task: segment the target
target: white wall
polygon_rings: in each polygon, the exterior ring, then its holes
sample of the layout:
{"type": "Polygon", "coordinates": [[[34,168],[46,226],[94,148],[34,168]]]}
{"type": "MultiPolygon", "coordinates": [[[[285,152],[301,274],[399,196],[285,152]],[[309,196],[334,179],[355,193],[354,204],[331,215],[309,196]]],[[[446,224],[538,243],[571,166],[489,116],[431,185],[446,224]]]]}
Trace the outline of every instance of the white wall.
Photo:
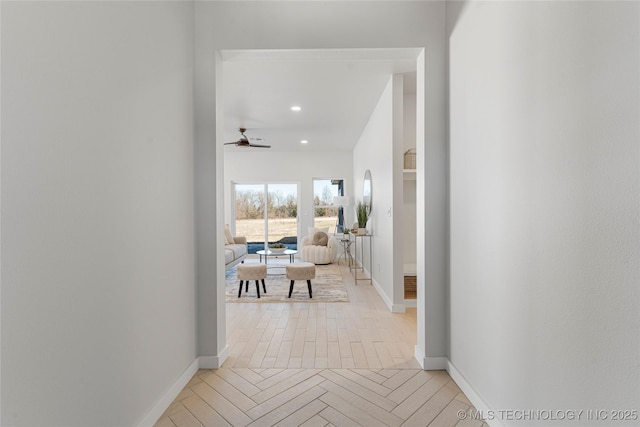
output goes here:
{"type": "MultiPolygon", "coordinates": [[[[287,183],[298,183],[298,227],[300,239],[306,235],[308,227],[313,226],[313,178],[320,178],[344,179],[345,195],[353,197],[353,188],[352,179],[353,173],[352,154],[348,152],[331,153],[321,152],[304,153],[292,152],[258,151],[247,150],[241,151],[225,152],[224,158],[225,216],[225,223],[232,224],[231,180],[240,183],[280,182],[287,183]]],[[[352,207],[345,211],[347,224],[351,225],[355,220],[355,215],[352,207]]]]}
{"type": "Polygon", "coordinates": [[[127,426],[138,424],[195,358],[195,319],[193,211],[193,4],[173,2],[2,2],[2,195],[2,359],[2,425],[127,426]]]}
{"type": "Polygon", "coordinates": [[[396,256],[395,249],[402,243],[400,227],[394,226],[394,215],[397,207],[393,197],[402,199],[402,194],[398,194],[398,188],[402,188],[402,179],[397,180],[396,175],[401,172],[394,168],[394,151],[401,152],[402,147],[394,148],[394,132],[402,127],[402,109],[395,111],[394,97],[398,97],[402,103],[402,83],[390,75],[390,81],[385,88],[364,129],[353,152],[353,166],[356,202],[362,201],[364,175],[366,170],[370,170],[372,179],[372,205],[371,216],[367,226],[367,232],[372,234],[371,241],[372,248],[370,253],[368,238],[359,238],[358,243],[362,248],[358,250],[357,259],[372,278],[373,283],[390,309],[397,311],[404,311],[404,298],[395,298],[395,285],[399,285],[398,277],[402,263],[401,257],[396,256]]]}
{"type": "MultiPolygon", "coordinates": [[[[417,261],[417,255],[416,251],[417,245],[417,230],[416,183],[414,175],[414,179],[404,180],[403,189],[403,218],[402,222],[403,226],[403,263],[415,273],[415,265],[417,261]]],[[[410,149],[415,149],[416,145],[416,98],[415,94],[404,93],[403,100],[403,119],[404,138],[403,153],[410,149]]]]}
{"type": "MultiPolygon", "coordinates": [[[[640,4],[633,2],[474,2],[466,9],[453,29],[450,42],[451,82],[451,362],[491,409],[607,410],[639,410],[640,403],[640,303],[640,217],[639,94],[640,84],[640,4]]],[[[555,421],[553,425],[591,425],[583,417],[581,421],[555,421]]],[[[610,416],[599,425],[627,424],[612,420],[610,416]]],[[[507,425],[524,424],[510,420],[501,420],[507,425]]]]}
{"type": "Polygon", "coordinates": [[[224,313],[224,289],[213,290],[211,283],[224,283],[223,263],[218,248],[222,246],[222,235],[217,234],[224,224],[224,212],[216,212],[216,199],[223,197],[222,187],[217,186],[224,181],[222,166],[223,150],[215,141],[223,142],[221,123],[216,122],[216,109],[221,106],[221,95],[216,92],[215,76],[219,76],[222,65],[219,54],[220,49],[292,49],[424,47],[418,81],[418,96],[425,101],[417,112],[426,125],[417,137],[422,141],[418,151],[418,164],[423,166],[423,176],[418,175],[417,202],[419,209],[429,205],[429,214],[418,225],[419,242],[417,263],[424,269],[418,279],[418,295],[426,313],[418,324],[417,353],[422,364],[426,355],[433,357],[445,356],[447,352],[445,295],[446,265],[446,205],[445,48],[445,3],[440,1],[420,2],[407,1],[315,2],[195,2],[195,30],[196,58],[195,76],[196,218],[197,233],[199,324],[209,326],[199,328],[199,353],[217,357],[225,352],[225,324],[219,313],[224,313]]]}
{"type": "Polygon", "coordinates": [[[367,226],[367,233],[372,234],[371,241],[373,247],[370,254],[368,238],[360,238],[358,243],[364,251],[356,254],[358,263],[366,269],[384,300],[390,307],[393,297],[393,269],[389,267],[389,261],[393,259],[393,228],[390,220],[387,216],[387,208],[392,204],[393,196],[393,172],[390,160],[392,156],[393,120],[393,82],[390,78],[359,139],[353,151],[353,167],[355,191],[355,203],[362,202],[363,192],[363,180],[366,170],[371,170],[372,186],[372,205],[371,216],[367,226]],[[384,269],[381,268],[381,260],[386,260],[384,269]]]}

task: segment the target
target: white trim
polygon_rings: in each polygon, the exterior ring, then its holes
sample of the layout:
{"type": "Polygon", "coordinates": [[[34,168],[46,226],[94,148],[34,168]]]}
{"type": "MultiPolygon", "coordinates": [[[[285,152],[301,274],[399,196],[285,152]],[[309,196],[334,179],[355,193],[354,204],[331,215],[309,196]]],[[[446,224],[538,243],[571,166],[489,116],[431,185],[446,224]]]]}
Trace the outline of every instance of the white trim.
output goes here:
{"type": "MultiPolygon", "coordinates": [[[[393,313],[406,313],[406,304],[394,304],[385,293],[375,279],[371,279],[372,284],[378,293],[389,310],[393,313]]],[[[367,274],[368,272],[365,268],[363,274],[367,274]]],[[[369,272],[369,278],[371,276],[369,272]]]]}
{"type": "Polygon", "coordinates": [[[421,349],[416,344],[414,347],[414,357],[418,362],[423,370],[425,369],[425,356],[421,349]]]}
{"type": "Polygon", "coordinates": [[[448,361],[447,357],[428,357],[417,344],[414,348],[414,356],[420,365],[423,370],[447,370],[448,366],[448,361]]]}
{"type": "Polygon", "coordinates": [[[199,366],[200,369],[219,369],[229,356],[229,348],[227,344],[218,356],[198,356],[199,366]]]}
{"type": "Polygon", "coordinates": [[[447,370],[449,360],[445,357],[434,357],[424,356],[424,370],[447,370]]]}
{"type": "MultiPolygon", "coordinates": [[[[371,283],[374,287],[381,298],[391,313],[406,313],[406,304],[394,304],[385,293],[381,287],[375,279],[373,279],[371,273],[363,267],[358,267],[359,263],[354,258],[354,262],[357,268],[362,268],[362,274],[371,278],[371,283]]],[[[354,283],[356,283],[354,275],[354,283]]]]}
{"type": "MultiPolygon", "coordinates": [[[[452,378],[479,413],[486,414],[495,413],[482,397],[481,397],[463,375],[458,371],[453,363],[447,360],[447,371],[452,378]]],[[[503,427],[506,425],[497,417],[490,420],[486,420],[484,421],[492,427],[503,427]]]]}
{"type": "Polygon", "coordinates": [[[199,356],[187,367],[165,394],[159,400],[145,417],[138,425],[138,427],[153,427],[165,411],[173,402],[178,395],[194,376],[199,369],[219,369],[229,356],[229,346],[225,347],[218,356],[199,356]]]}
{"type": "Polygon", "coordinates": [[[406,311],[406,306],[403,304],[393,304],[391,308],[391,312],[394,313],[405,313],[406,311]]]}
{"type": "Polygon", "coordinates": [[[223,61],[262,61],[285,60],[321,60],[325,61],[338,60],[365,60],[374,59],[397,60],[414,60],[423,49],[414,47],[396,48],[374,47],[376,48],[353,48],[349,49],[337,48],[310,48],[276,49],[262,48],[264,49],[225,49],[221,51],[223,61]]]}
{"type": "Polygon", "coordinates": [[[171,404],[186,385],[193,377],[199,368],[199,360],[195,359],[183,372],[160,400],[156,403],[152,409],[138,425],[138,427],[153,427],[155,424],[166,410],[171,404]]]}
{"type": "Polygon", "coordinates": [[[417,300],[415,299],[405,299],[404,302],[405,307],[410,308],[416,308],[417,306],[417,300]]]}
{"type": "MultiPolygon", "coordinates": [[[[377,282],[377,281],[372,278],[371,283],[374,287],[379,295],[380,296],[387,307],[391,312],[395,312],[394,309],[394,305],[393,303],[385,293],[377,282]]],[[[363,269],[363,274],[367,275],[366,271],[367,270],[363,269]]],[[[368,273],[369,277],[373,277],[369,274],[368,273]]]]}
{"type": "MultiPolygon", "coordinates": [[[[496,413],[492,409],[467,380],[457,369],[453,363],[446,357],[429,357],[424,355],[419,347],[416,345],[414,349],[414,356],[424,370],[446,370],[450,376],[473,405],[478,413],[485,414],[496,413]]],[[[485,420],[486,423],[492,427],[505,427],[504,423],[496,417],[490,420],[485,420]]]]}

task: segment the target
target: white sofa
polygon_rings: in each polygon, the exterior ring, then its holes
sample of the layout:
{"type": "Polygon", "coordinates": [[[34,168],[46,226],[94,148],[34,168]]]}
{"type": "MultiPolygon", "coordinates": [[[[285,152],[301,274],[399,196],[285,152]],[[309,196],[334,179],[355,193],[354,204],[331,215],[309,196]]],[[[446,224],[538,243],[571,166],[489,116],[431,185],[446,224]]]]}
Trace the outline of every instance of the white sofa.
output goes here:
{"type": "Polygon", "coordinates": [[[244,261],[248,254],[247,241],[246,237],[242,236],[237,237],[233,237],[234,243],[232,244],[227,243],[224,248],[225,258],[225,271],[244,261]]]}
{"type": "Polygon", "coordinates": [[[328,234],[328,228],[315,228],[311,227],[309,231],[308,235],[303,238],[299,246],[299,254],[301,261],[317,264],[329,264],[333,262],[337,254],[339,242],[333,236],[328,234]],[[313,245],[314,235],[318,232],[324,232],[327,236],[327,245],[313,245]]]}

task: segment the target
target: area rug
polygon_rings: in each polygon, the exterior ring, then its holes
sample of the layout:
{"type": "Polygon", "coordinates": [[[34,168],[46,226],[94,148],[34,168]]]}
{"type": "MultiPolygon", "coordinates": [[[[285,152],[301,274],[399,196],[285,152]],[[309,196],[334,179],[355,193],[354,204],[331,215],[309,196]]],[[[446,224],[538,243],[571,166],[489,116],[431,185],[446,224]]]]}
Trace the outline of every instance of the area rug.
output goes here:
{"type": "Polygon", "coordinates": [[[349,302],[348,294],[343,282],[338,264],[316,265],[316,278],[311,281],[313,298],[309,298],[308,288],[306,281],[299,280],[295,282],[292,297],[288,298],[290,282],[285,276],[285,264],[268,263],[269,270],[265,282],[267,293],[263,293],[262,285],[260,283],[260,294],[261,298],[257,299],[255,281],[250,281],[248,293],[243,287],[242,295],[238,299],[239,281],[237,277],[237,267],[228,270],[225,275],[226,297],[227,302],[255,303],[292,302],[307,302],[311,303],[324,302],[349,302]]]}

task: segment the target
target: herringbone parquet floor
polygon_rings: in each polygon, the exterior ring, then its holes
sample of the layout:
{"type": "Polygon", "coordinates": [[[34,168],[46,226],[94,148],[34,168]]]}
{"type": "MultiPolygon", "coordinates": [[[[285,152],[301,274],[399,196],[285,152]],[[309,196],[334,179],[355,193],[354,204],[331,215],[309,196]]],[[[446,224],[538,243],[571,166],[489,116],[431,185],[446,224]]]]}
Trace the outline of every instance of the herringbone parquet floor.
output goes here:
{"type": "Polygon", "coordinates": [[[458,411],[472,411],[472,405],[444,371],[343,369],[269,369],[223,368],[215,371],[207,370],[199,371],[156,425],[157,427],[180,426],[351,426],[483,426],[481,421],[462,420],[458,411]]]}
{"type": "Polygon", "coordinates": [[[416,314],[414,309],[404,314],[391,314],[373,287],[364,281],[355,285],[347,267],[342,266],[343,277],[350,297],[350,303],[227,303],[227,325],[230,356],[221,369],[199,371],[158,421],[155,427],[220,426],[457,426],[487,427],[480,421],[460,416],[459,411],[474,411],[472,405],[445,371],[422,371],[413,356],[416,334],[416,314]]]}

